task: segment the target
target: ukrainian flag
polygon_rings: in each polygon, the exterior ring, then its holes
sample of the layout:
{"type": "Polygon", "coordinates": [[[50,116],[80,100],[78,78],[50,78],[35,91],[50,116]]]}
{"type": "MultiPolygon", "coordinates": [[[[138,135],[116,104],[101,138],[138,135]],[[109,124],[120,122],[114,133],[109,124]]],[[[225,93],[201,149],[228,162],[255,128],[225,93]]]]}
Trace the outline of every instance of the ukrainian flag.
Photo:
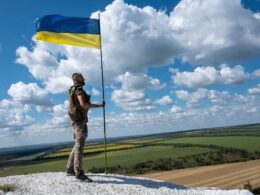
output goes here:
{"type": "Polygon", "coordinates": [[[58,15],[48,15],[38,19],[36,24],[37,32],[36,39],[53,43],[70,45],[86,47],[101,48],[101,44],[100,25],[98,19],[83,18],[73,17],[66,17],[58,15]]]}

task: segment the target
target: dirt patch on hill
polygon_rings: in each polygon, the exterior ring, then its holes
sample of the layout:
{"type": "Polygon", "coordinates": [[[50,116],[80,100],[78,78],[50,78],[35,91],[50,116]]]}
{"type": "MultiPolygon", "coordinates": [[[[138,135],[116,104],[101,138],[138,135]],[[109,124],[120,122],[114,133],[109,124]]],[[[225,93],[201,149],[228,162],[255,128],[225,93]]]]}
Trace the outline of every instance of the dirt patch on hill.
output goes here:
{"type": "Polygon", "coordinates": [[[245,184],[249,181],[254,187],[260,186],[260,160],[253,160],[253,161],[234,163],[218,165],[207,166],[192,168],[178,170],[157,172],[155,173],[142,174],[141,177],[145,177],[154,179],[158,179],[185,185],[192,187],[215,187],[223,189],[243,188],[244,184],[245,184]]]}

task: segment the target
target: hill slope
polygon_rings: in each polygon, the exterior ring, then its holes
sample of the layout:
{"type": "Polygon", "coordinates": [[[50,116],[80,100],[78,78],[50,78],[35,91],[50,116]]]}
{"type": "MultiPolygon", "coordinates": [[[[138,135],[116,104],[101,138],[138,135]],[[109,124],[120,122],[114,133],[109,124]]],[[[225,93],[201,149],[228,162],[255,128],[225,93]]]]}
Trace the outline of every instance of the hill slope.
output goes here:
{"type": "MultiPolygon", "coordinates": [[[[136,195],[140,194],[145,195],[160,195],[158,194],[171,195],[215,195],[251,195],[250,191],[237,189],[231,190],[222,190],[211,188],[187,188],[187,187],[171,183],[169,183],[157,180],[150,180],[142,178],[132,177],[117,175],[91,174],[87,175],[95,181],[91,183],[82,182],[77,180],[73,177],[69,177],[65,176],[65,173],[59,172],[57,173],[42,173],[25,175],[17,176],[12,176],[0,178],[0,186],[7,184],[12,184],[17,186],[17,189],[13,192],[7,194],[28,194],[26,195],[35,194],[86,194],[90,195],[95,194],[118,195],[116,194],[132,195],[136,195]]],[[[4,193],[0,191],[0,194],[4,194],[4,193]]]]}
{"type": "Polygon", "coordinates": [[[260,186],[260,159],[258,160],[254,160],[245,162],[231,163],[224,164],[218,165],[205,166],[192,168],[183,169],[168,171],[163,171],[155,173],[149,173],[141,175],[140,176],[148,178],[155,179],[164,180],[170,182],[177,182],[181,184],[187,185],[191,187],[209,187],[213,186],[219,188],[224,189],[243,188],[244,184],[246,184],[249,180],[251,185],[256,187],[260,186]]]}

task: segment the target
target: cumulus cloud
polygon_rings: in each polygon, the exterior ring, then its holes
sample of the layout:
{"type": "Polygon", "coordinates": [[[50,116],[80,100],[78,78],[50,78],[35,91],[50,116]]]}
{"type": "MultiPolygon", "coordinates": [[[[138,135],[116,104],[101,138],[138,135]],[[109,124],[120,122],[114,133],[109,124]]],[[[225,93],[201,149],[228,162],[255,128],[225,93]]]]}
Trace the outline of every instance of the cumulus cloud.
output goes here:
{"type": "Polygon", "coordinates": [[[173,10],[170,16],[170,24],[176,36],[180,41],[185,49],[180,56],[182,60],[194,64],[205,64],[212,65],[235,60],[259,56],[260,48],[260,20],[258,19],[258,15],[247,9],[243,8],[240,0],[227,1],[225,0],[212,1],[190,0],[182,0],[173,10]]]}
{"type": "Polygon", "coordinates": [[[176,105],[173,106],[169,111],[163,112],[157,111],[146,113],[134,113],[112,114],[108,116],[109,123],[107,128],[110,129],[109,134],[114,136],[125,135],[126,132],[132,135],[161,132],[162,130],[167,131],[171,131],[193,129],[200,128],[221,126],[242,124],[249,123],[258,123],[260,114],[259,109],[259,98],[254,100],[252,99],[242,104],[211,105],[204,107],[199,108],[195,107],[191,108],[186,108],[184,109],[176,105]]]}
{"type": "Polygon", "coordinates": [[[248,108],[247,112],[250,113],[256,113],[258,109],[256,108],[258,107],[251,107],[253,108],[248,108]]]}
{"type": "Polygon", "coordinates": [[[127,72],[125,74],[118,76],[118,80],[121,84],[121,88],[119,89],[115,89],[112,93],[112,95],[111,100],[121,107],[126,110],[136,110],[134,111],[143,110],[150,110],[154,108],[151,104],[153,102],[148,98],[147,97],[146,92],[146,88],[156,89],[160,89],[164,86],[158,80],[144,74],[134,74],[127,72]]]}
{"type": "Polygon", "coordinates": [[[208,90],[208,89],[203,88],[199,88],[199,89],[191,93],[185,90],[176,90],[175,93],[177,97],[178,98],[186,101],[188,107],[196,107],[200,102],[204,100],[208,100],[215,104],[226,104],[227,101],[230,96],[229,92],[225,91],[208,90]]]}
{"type": "Polygon", "coordinates": [[[8,90],[8,94],[13,98],[13,100],[27,104],[31,104],[41,106],[51,106],[52,104],[47,94],[48,94],[46,90],[40,88],[36,83],[32,83],[26,84],[20,81],[18,83],[12,84],[8,90]]]}
{"type": "MultiPolygon", "coordinates": [[[[30,116],[33,110],[31,106],[23,104],[17,101],[4,99],[0,101],[0,137],[5,137],[4,142],[0,144],[1,145],[6,144],[11,145],[5,141],[7,140],[11,141],[15,145],[22,141],[23,143],[30,144],[34,144],[55,142],[67,140],[72,137],[72,133],[69,120],[68,119],[67,109],[68,105],[68,100],[61,104],[53,105],[52,107],[48,107],[48,112],[50,117],[46,117],[45,120],[40,122],[30,116]]],[[[47,108],[42,106],[37,106],[36,109],[44,109],[45,112],[47,108]]]]}
{"type": "Polygon", "coordinates": [[[258,69],[254,71],[252,75],[257,78],[260,77],[260,69],[258,69]]]}
{"type": "Polygon", "coordinates": [[[54,105],[52,109],[53,109],[51,122],[56,125],[59,125],[60,127],[64,126],[67,127],[69,123],[68,112],[68,100],[67,100],[62,104],[54,105]]]}
{"type": "MultiPolygon", "coordinates": [[[[136,129],[140,132],[130,131],[140,135],[143,129],[159,130],[163,128],[167,130],[195,128],[218,125],[234,124],[259,120],[259,109],[257,96],[252,95],[258,93],[259,86],[248,90],[250,97],[239,95],[231,96],[228,92],[204,89],[199,87],[216,84],[232,84],[244,82],[250,76],[259,77],[259,70],[247,74],[242,66],[229,67],[225,65],[219,68],[209,66],[252,57],[259,56],[260,48],[260,25],[259,14],[243,8],[240,0],[224,1],[182,0],[173,10],[170,15],[149,6],[142,8],[128,4],[121,0],[115,0],[102,11],[101,17],[105,85],[114,85],[111,100],[128,112],[140,110],[153,110],[153,102],[147,95],[147,90],[160,89],[165,86],[159,80],[148,76],[148,67],[159,67],[174,63],[174,58],[179,58],[193,65],[206,65],[206,67],[200,66],[192,72],[179,72],[176,68],[173,80],[177,84],[185,85],[189,87],[198,87],[197,91],[191,92],[184,90],[176,90],[176,96],[180,99],[186,101],[188,108],[183,109],[175,105],[167,113],[151,111],[151,113],[124,113],[116,115],[109,115],[108,127],[112,129],[113,135],[126,135],[121,129],[136,129]],[[204,100],[213,103],[213,107],[199,109],[195,106],[204,100]],[[232,107],[226,102],[231,97],[240,102],[239,106],[232,107]],[[247,113],[252,113],[251,119],[247,113]],[[241,115],[237,116],[238,111],[241,115]]],[[[101,84],[100,63],[99,51],[95,49],[58,45],[36,41],[33,36],[33,47],[20,46],[16,51],[17,56],[16,62],[27,67],[32,76],[44,85],[44,90],[38,86],[21,83],[22,89],[15,89],[16,83],[9,90],[13,100],[3,100],[1,104],[8,104],[9,107],[3,106],[1,116],[5,114],[7,109],[15,110],[17,105],[18,115],[13,111],[11,116],[5,116],[0,119],[2,125],[1,132],[8,132],[12,122],[17,126],[26,127],[24,133],[46,134],[55,132],[59,135],[69,132],[66,111],[66,102],[46,108],[51,103],[47,99],[47,93],[64,93],[72,83],[71,74],[75,72],[81,72],[86,78],[86,82],[91,85],[93,95],[98,93],[94,89],[101,84]],[[48,111],[51,115],[51,119],[42,123],[30,125],[33,120],[28,114],[29,106],[20,103],[27,103],[34,104],[39,112],[48,111]],[[25,90],[30,90],[30,95],[22,94],[25,90]],[[14,102],[14,107],[10,108],[10,101],[14,102]]],[[[89,125],[99,130],[102,118],[94,116],[89,125]]],[[[164,104],[171,102],[170,98],[165,97],[160,100],[156,100],[155,103],[164,104]]],[[[91,17],[97,17],[96,11],[91,17]]]]}
{"type": "MultiPolygon", "coordinates": [[[[224,106],[218,105],[210,105],[207,107],[197,108],[199,107],[186,108],[184,109],[176,105],[175,105],[168,111],[163,112],[154,110],[151,112],[133,112],[114,114],[116,113],[107,113],[107,123],[108,137],[157,133],[164,131],[173,131],[220,126],[233,125],[247,123],[255,123],[259,121],[260,111],[259,100],[259,96],[251,96],[251,100],[248,96],[248,101],[243,102],[243,104],[225,104],[224,106]]],[[[0,103],[0,137],[6,138],[0,144],[7,143],[6,140],[17,140],[15,141],[24,140],[28,144],[55,142],[67,140],[72,140],[73,133],[70,125],[68,121],[67,110],[67,101],[61,104],[55,105],[52,107],[51,118],[43,122],[33,123],[33,119],[26,114],[31,110],[28,105],[23,106],[21,103],[8,100],[2,100],[0,103]],[[8,115],[6,115],[6,110],[10,111],[8,115]]],[[[95,138],[99,138],[103,136],[102,125],[102,117],[91,116],[91,119],[89,123],[89,139],[95,138]]]]}
{"type": "Polygon", "coordinates": [[[162,105],[169,105],[173,103],[173,101],[170,96],[166,95],[167,96],[164,96],[159,99],[155,100],[155,103],[162,105]]]}
{"type": "Polygon", "coordinates": [[[58,67],[58,62],[56,58],[47,50],[45,50],[36,46],[33,50],[32,52],[28,50],[29,49],[24,46],[20,47],[16,50],[17,56],[16,63],[22,64],[26,66],[29,70],[32,75],[37,79],[43,80],[47,80],[52,74],[56,67],[58,67]]]}
{"type": "Polygon", "coordinates": [[[101,92],[95,88],[92,88],[92,95],[95,96],[100,96],[101,94],[101,92]]]}
{"type": "MultiPolygon", "coordinates": [[[[174,41],[174,37],[168,24],[169,18],[164,12],[158,11],[151,7],[139,8],[125,3],[121,0],[116,0],[105,9],[102,13],[102,21],[101,19],[102,33],[105,84],[114,84],[117,77],[125,72],[140,73],[146,73],[148,67],[153,66],[166,65],[172,62],[178,43],[174,41]]],[[[22,46],[17,49],[17,63],[25,65],[34,77],[43,81],[49,91],[53,93],[59,93],[65,91],[71,83],[69,80],[73,72],[82,72],[89,84],[95,85],[99,85],[101,80],[99,51],[94,49],[57,45],[36,41],[34,36],[33,39],[35,46],[30,49],[22,46]],[[58,81],[64,85],[55,84],[58,81]]],[[[93,13],[91,17],[97,17],[97,13],[93,13]]]]}
{"type": "Polygon", "coordinates": [[[255,18],[260,19],[260,13],[255,13],[254,16],[255,18]]]}
{"type": "MultiPolygon", "coordinates": [[[[185,72],[180,72],[176,69],[170,69],[170,70],[173,74],[172,79],[175,84],[180,85],[184,85],[193,88],[203,87],[204,86],[216,84],[240,84],[244,82],[246,80],[250,78],[250,74],[245,72],[244,68],[240,65],[237,65],[233,67],[229,67],[225,64],[224,64],[220,66],[219,71],[217,68],[208,66],[204,67],[203,66],[195,68],[194,72],[190,72],[184,71],[185,72]]],[[[251,74],[257,74],[257,72],[255,72],[251,74]]]]}
{"type": "Polygon", "coordinates": [[[183,111],[184,110],[180,107],[175,105],[171,108],[171,112],[176,113],[182,113],[183,111]]]}
{"type": "Polygon", "coordinates": [[[4,99],[0,101],[0,133],[3,137],[4,134],[12,134],[16,135],[21,133],[23,130],[34,122],[34,118],[33,118],[28,114],[31,108],[27,105],[24,105],[16,101],[4,99]]]}
{"type": "Polygon", "coordinates": [[[248,89],[248,93],[253,95],[258,94],[260,94],[260,84],[259,84],[254,88],[252,88],[248,89]]]}
{"type": "MultiPolygon", "coordinates": [[[[181,57],[184,61],[188,61],[193,64],[213,64],[255,56],[258,56],[260,49],[260,22],[251,11],[244,9],[241,4],[240,0],[229,1],[228,3],[224,0],[219,0],[217,3],[212,1],[197,1],[183,0],[175,7],[170,16],[149,6],[142,8],[124,3],[122,0],[114,0],[102,13],[102,18],[101,23],[102,29],[105,77],[106,82],[111,84],[117,76],[123,74],[127,71],[132,72],[145,73],[148,67],[168,65],[173,62],[174,57],[181,57]]],[[[87,80],[91,84],[96,84],[100,83],[100,60],[98,50],[85,48],[48,44],[41,42],[36,42],[34,38],[35,46],[31,49],[22,46],[17,49],[17,63],[24,64],[35,78],[42,80],[50,91],[58,93],[66,90],[66,87],[72,83],[68,80],[73,72],[81,72],[86,76],[87,80]],[[58,86],[54,84],[57,80],[66,83],[57,90],[58,86]]],[[[93,13],[91,17],[97,17],[97,13],[93,13]]]]}

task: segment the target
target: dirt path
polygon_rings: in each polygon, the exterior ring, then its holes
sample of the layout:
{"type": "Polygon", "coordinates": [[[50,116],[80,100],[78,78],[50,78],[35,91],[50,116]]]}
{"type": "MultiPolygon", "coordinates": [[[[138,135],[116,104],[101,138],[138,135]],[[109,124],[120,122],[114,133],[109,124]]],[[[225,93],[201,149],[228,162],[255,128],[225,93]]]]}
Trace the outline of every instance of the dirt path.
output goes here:
{"type": "Polygon", "coordinates": [[[249,181],[255,187],[260,185],[260,160],[253,160],[253,161],[216,165],[200,167],[169,171],[165,171],[140,175],[138,176],[145,177],[154,179],[158,179],[185,185],[193,187],[215,187],[223,189],[239,188],[243,188],[244,184],[245,184],[249,181]]]}

